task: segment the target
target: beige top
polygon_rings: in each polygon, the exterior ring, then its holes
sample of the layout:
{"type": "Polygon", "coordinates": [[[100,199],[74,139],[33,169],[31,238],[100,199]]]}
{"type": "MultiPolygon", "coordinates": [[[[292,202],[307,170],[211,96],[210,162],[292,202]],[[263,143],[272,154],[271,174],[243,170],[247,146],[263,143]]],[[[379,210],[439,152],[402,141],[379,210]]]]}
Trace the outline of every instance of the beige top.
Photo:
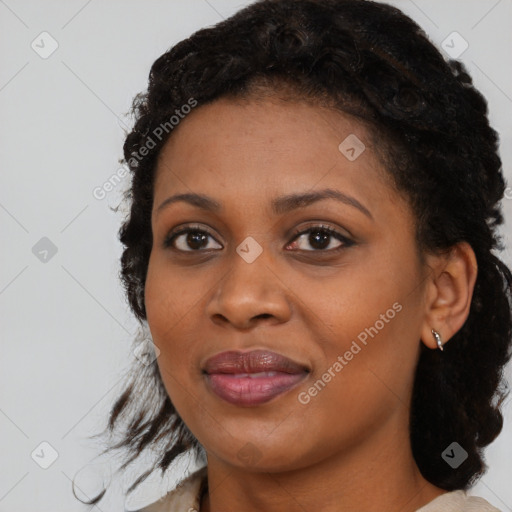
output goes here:
{"type": "MultiPolygon", "coordinates": [[[[173,490],[168,493],[157,501],[135,512],[199,512],[199,505],[201,485],[206,478],[207,474],[207,467],[205,466],[190,474],[173,490]]],[[[440,495],[426,505],[417,510],[416,512],[502,512],[480,497],[471,496],[462,490],[457,490],[440,495]]]]}

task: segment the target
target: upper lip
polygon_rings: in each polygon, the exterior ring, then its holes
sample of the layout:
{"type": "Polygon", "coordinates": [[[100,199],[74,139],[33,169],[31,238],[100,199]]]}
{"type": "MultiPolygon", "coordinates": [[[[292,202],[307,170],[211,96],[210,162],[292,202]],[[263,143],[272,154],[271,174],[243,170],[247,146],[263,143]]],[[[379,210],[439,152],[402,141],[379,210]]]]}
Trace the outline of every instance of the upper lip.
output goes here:
{"type": "Polygon", "coordinates": [[[294,374],[301,373],[310,371],[307,367],[280,354],[267,350],[253,350],[248,352],[244,352],[232,350],[219,353],[209,358],[203,366],[203,371],[208,374],[215,373],[226,373],[230,374],[245,373],[255,373],[267,371],[276,371],[294,374]]]}

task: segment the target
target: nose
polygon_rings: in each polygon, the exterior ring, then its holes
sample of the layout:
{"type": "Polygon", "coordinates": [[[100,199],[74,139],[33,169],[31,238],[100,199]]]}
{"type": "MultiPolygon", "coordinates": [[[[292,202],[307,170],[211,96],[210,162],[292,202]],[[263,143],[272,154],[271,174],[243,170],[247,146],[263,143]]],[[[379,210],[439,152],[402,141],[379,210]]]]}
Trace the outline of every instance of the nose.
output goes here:
{"type": "Polygon", "coordinates": [[[207,314],[216,325],[231,325],[241,330],[251,329],[259,323],[264,322],[279,324],[289,320],[292,310],[288,295],[289,289],[277,276],[276,272],[270,267],[270,263],[264,256],[265,250],[254,262],[248,263],[237,254],[233,254],[233,262],[228,272],[221,280],[214,294],[207,305],[207,314]]]}

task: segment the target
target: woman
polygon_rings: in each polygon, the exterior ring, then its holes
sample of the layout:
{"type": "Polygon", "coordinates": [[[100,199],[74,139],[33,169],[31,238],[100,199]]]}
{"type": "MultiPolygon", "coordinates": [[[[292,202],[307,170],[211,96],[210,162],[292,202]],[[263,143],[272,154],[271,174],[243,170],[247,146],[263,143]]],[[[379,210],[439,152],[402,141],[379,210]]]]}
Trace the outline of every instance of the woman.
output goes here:
{"type": "MultiPolygon", "coordinates": [[[[126,466],[148,447],[159,450],[161,472],[188,449],[203,465],[177,488],[143,511],[399,511],[498,510],[484,500],[465,493],[486,470],[482,450],[502,431],[503,368],[511,356],[511,271],[491,251],[501,247],[496,231],[503,220],[499,204],[505,189],[495,131],[489,126],[485,101],[459,61],[446,62],[416,24],[392,6],[360,0],[260,0],[214,27],[203,29],[163,54],[152,66],[147,93],[134,99],[135,126],[124,142],[124,159],[133,174],[129,216],[121,229],[123,281],[133,313],[149,331],[159,357],[138,361],[130,383],[111,411],[110,431],[125,423],[121,441],[110,448],[128,448],[126,466]]],[[[129,493],[151,473],[151,469],[135,481],[129,493]]]]}

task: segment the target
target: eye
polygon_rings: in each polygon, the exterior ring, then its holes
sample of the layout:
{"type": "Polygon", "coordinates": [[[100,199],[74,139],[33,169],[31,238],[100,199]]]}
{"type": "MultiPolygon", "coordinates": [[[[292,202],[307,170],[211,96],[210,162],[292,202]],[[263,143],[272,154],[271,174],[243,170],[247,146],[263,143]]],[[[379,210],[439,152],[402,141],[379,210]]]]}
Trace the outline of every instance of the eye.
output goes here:
{"type": "Polygon", "coordinates": [[[210,250],[221,248],[223,246],[215,247],[208,246],[208,238],[215,239],[208,232],[194,227],[188,227],[177,232],[171,233],[166,237],[163,244],[165,248],[171,247],[184,252],[197,252],[202,249],[210,250]]]}
{"type": "Polygon", "coordinates": [[[293,242],[286,247],[296,246],[299,250],[303,250],[311,252],[316,251],[324,252],[341,250],[354,244],[353,242],[343,235],[329,226],[319,225],[295,233],[296,236],[293,242]],[[310,245],[311,249],[304,248],[305,245],[310,245]],[[335,238],[339,243],[333,247],[333,243],[336,244],[335,238]],[[306,243],[300,246],[301,241],[306,243]]]}
{"type": "MultiPolygon", "coordinates": [[[[294,234],[294,240],[285,248],[297,248],[304,251],[311,252],[333,252],[350,246],[354,244],[351,240],[329,226],[319,225],[301,231],[297,230],[294,234]],[[312,249],[303,248],[309,244],[312,249]],[[337,239],[338,245],[334,245],[337,239]]],[[[168,235],[163,242],[164,248],[172,248],[184,252],[201,252],[201,250],[217,250],[223,248],[213,237],[210,233],[197,227],[189,226],[176,232],[172,232],[168,235]]]]}

